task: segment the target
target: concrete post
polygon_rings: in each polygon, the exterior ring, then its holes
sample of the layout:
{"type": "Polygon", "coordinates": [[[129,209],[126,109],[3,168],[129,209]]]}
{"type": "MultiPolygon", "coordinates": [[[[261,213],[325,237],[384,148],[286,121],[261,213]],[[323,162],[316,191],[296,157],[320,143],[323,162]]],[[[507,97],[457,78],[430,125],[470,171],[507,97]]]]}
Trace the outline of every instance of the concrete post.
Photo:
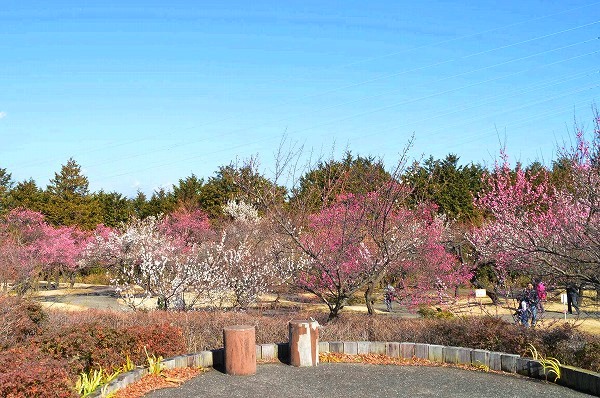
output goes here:
{"type": "Polygon", "coordinates": [[[299,367],[312,366],[318,365],[319,359],[319,351],[318,328],[319,325],[317,321],[293,320],[288,324],[289,334],[290,360],[290,365],[299,367]]]}
{"type": "Polygon", "coordinates": [[[237,325],[224,328],[223,334],[224,340],[224,356],[225,372],[230,375],[252,375],[256,373],[256,347],[255,330],[254,326],[242,325],[237,325]]]}

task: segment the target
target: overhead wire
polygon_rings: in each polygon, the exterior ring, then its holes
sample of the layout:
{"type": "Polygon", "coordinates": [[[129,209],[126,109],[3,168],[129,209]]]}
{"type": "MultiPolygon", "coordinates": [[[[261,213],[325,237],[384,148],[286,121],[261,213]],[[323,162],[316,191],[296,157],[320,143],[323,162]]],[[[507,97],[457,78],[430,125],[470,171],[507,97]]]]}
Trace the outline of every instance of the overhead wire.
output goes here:
{"type": "MultiPolygon", "coordinates": [[[[277,109],[285,105],[295,102],[313,98],[382,80],[398,76],[431,68],[459,60],[471,58],[482,54],[507,48],[554,36],[600,23],[600,21],[593,22],[514,43],[475,53],[468,54],[464,56],[434,63],[416,68],[406,70],[391,74],[381,76],[328,90],[324,90],[318,93],[293,99],[275,107],[277,109]]],[[[407,103],[400,102],[342,118],[312,126],[306,129],[297,130],[295,133],[301,132],[338,122],[342,120],[347,120],[399,106],[407,103]]],[[[587,40],[581,42],[555,49],[544,51],[540,53],[507,61],[451,76],[442,78],[446,80],[454,78],[470,73],[472,73],[519,60],[530,58],[534,56],[592,41],[593,40],[587,40]]],[[[499,77],[440,92],[410,100],[412,102],[420,101],[426,99],[482,84],[514,75],[510,74],[499,77]]],[[[484,33],[502,29],[505,27],[500,27],[453,39],[418,47],[414,49],[402,51],[413,51],[417,49],[425,48],[478,35],[484,33]]],[[[327,107],[318,109],[309,113],[319,112],[352,103],[363,101],[366,99],[377,98],[390,93],[389,91],[385,93],[332,105],[327,107]]],[[[190,141],[150,152],[153,153],[174,149],[182,146],[214,139],[214,137],[209,136],[198,140],[190,141]]],[[[258,128],[262,126],[268,125],[291,119],[287,117],[266,124],[228,131],[225,136],[258,128]]],[[[197,157],[179,159],[175,162],[165,163],[136,171],[137,172],[199,158],[197,157]]],[[[126,143],[119,143],[109,147],[103,148],[110,148],[128,145],[149,139],[145,137],[138,140],[132,140],[126,143]]],[[[577,9],[591,6],[587,5],[562,12],[549,15],[530,19],[530,21],[538,20],[577,9]]],[[[242,144],[213,152],[220,153],[229,150],[243,148],[249,144],[242,144]]],[[[174,129],[173,133],[198,129],[198,126],[175,130],[174,129]]],[[[589,53],[566,59],[570,60],[597,53],[599,51],[594,51],[589,53]]],[[[274,137],[267,137],[266,139],[254,140],[254,143],[272,139],[274,137]]],[[[132,174],[133,172],[121,173],[113,177],[132,174]]],[[[371,60],[394,55],[390,54],[378,57],[371,58],[371,60]]],[[[92,164],[93,167],[110,162],[111,161],[92,164]]],[[[144,155],[141,154],[121,159],[128,159],[144,155]]],[[[221,120],[209,123],[203,125],[209,125],[221,122],[221,120]]],[[[91,151],[102,150],[102,147],[96,147],[91,151]]],[[[521,23],[517,23],[504,26],[508,27],[520,24],[521,23]]],[[[306,115],[306,113],[301,113],[298,117],[306,115]]],[[[347,64],[347,67],[357,63],[347,64]]],[[[232,119],[227,117],[224,121],[232,119]]],[[[545,66],[556,64],[551,63],[545,66]]],[[[600,2],[590,4],[599,4],[600,2]]]]}
{"type": "MultiPolygon", "coordinates": [[[[498,77],[435,93],[416,98],[413,98],[389,105],[332,120],[299,130],[291,131],[294,133],[302,132],[327,125],[378,112],[384,110],[434,97],[502,79],[520,74],[527,71],[576,59],[600,52],[599,50],[553,62],[525,69],[498,77]]],[[[437,83],[473,73],[490,69],[499,66],[553,52],[598,40],[599,39],[595,38],[581,41],[567,45],[516,58],[479,68],[474,69],[438,79],[429,83],[437,83]]],[[[176,144],[168,145],[152,151],[146,151],[142,154],[136,154],[125,157],[120,157],[121,160],[132,159],[138,157],[182,147],[212,139],[212,137],[203,137],[205,138],[194,140],[190,140],[176,144]]],[[[312,111],[302,113],[294,117],[303,117],[315,113],[345,105],[359,102],[368,99],[376,98],[391,93],[397,92],[399,90],[392,90],[385,93],[349,101],[312,111]]],[[[273,121],[256,126],[246,127],[230,130],[219,136],[221,137],[230,135],[272,125],[272,124],[290,120],[290,117],[285,117],[273,121]]],[[[90,167],[108,163],[107,160],[99,163],[91,164],[90,167]]]]}
{"type": "MultiPolygon", "coordinates": [[[[157,163],[134,171],[130,171],[122,172],[105,177],[105,179],[109,179],[119,177],[153,169],[179,163],[183,161],[189,161],[201,158],[208,155],[212,155],[229,151],[229,150],[242,148],[247,146],[247,143],[243,143],[235,146],[213,151],[204,152],[200,155],[194,155],[187,157],[178,159],[174,161],[164,162],[157,163]]],[[[529,103],[523,104],[508,111],[501,111],[500,114],[525,108],[537,104],[546,102],[579,92],[585,91],[591,89],[587,86],[576,90],[570,90],[569,92],[535,101],[529,103]]],[[[281,135],[272,135],[253,142],[256,143],[280,139],[281,135]]],[[[381,132],[372,134],[364,135],[363,138],[367,136],[372,136],[383,133],[381,132]]],[[[436,132],[440,132],[448,127],[444,126],[445,127],[436,132]]],[[[598,87],[598,85],[596,85],[591,88],[598,87]]],[[[430,132],[429,136],[434,136],[430,132]]]]}
{"type": "MultiPolygon", "coordinates": [[[[478,97],[476,102],[475,100],[472,105],[460,108],[453,105],[446,108],[451,110],[442,109],[441,112],[438,108],[434,113],[429,115],[428,117],[401,123],[400,125],[394,123],[394,129],[402,127],[406,127],[415,124],[430,121],[434,119],[447,116],[458,113],[463,112],[496,102],[500,99],[513,97],[533,92],[537,90],[554,86],[570,81],[589,77],[600,73],[597,68],[591,68],[585,71],[572,74],[555,79],[548,80],[541,83],[537,83],[491,96],[482,97],[478,97]]],[[[367,134],[364,137],[370,137],[381,134],[378,132],[367,134]]],[[[372,129],[376,129],[382,125],[371,125],[372,129]]],[[[344,132],[349,132],[346,128],[344,132]]]]}
{"type": "MultiPolygon", "coordinates": [[[[323,91],[314,94],[303,96],[281,103],[274,108],[280,108],[286,105],[304,100],[318,97],[347,89],[398,76],[431,68],[448,63],[507,48],[518,46],[518,45],[558,35],[600,23],[600,20],[580,25],[559,31],[502,46],[483,51],[477,52],[435,63],[373,78],[323,91]]],[[[589,5],[574,8],[545,16],[538,17],[518,23],[510,24],[502,27],[485,30],[471,35],[462,36],[458,38],[446,40],[440,43],[460,40],[462,38],[467,38],[517,25],[558,15],[590,6],[600,2],[596,2],[589,5]]],[[[161,134],[151,137],[145,137],[123,143],[119,143],[108,146],[101,147],[97,146],[84,153],[94,152],[132,144],[165,136],[161,134]]],[[[194,130],[203,127],[233,119],[233,116],[227,118],[184,129],[180,129],[173,132],[194,130]]],[[[437,45],[436,43],[429,45],[416,47],[411,51],[437,45]]],[[[27,166],[43,164],[36,160],[33,164],[29,163],[27,166]]],[[[198,141],[192,141],[191,143],[204,141],[211,138],[205,138],[198,141]]],[[[239,130],[234,130],[233,133],[241,131],[239,130]]]]}

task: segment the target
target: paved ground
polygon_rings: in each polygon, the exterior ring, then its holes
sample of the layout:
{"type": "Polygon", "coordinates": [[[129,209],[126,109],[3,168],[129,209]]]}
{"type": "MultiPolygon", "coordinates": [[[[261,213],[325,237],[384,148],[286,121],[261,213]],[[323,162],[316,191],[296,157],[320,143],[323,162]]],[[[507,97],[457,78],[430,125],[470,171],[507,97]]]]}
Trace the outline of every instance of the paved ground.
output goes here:
{"type": "Polygon", "coordinates": [[[245,397],[257,397],[261,398],[290,397],[330,398],[345,397],[430,397],[499,398],[554,397],[569,398],[590,396],[551,383],[515,376],[504,375],[443,367],[413,367],[354,364],[321,364],[317,367],[307,368],[299,368],[278,364],[258,365],[256,376],[229,376],[214,370],[199,376],[178,388],[159,390],[147,395],[146,398],[245,397]]]}

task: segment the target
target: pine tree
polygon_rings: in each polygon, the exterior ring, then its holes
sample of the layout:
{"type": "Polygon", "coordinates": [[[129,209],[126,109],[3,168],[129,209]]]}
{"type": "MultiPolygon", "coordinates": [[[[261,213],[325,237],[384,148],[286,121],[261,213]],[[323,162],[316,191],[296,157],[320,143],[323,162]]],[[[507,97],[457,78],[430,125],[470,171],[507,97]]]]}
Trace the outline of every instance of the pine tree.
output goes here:
{"type": "Polygon", "coordinates": [[[81,173],[81,168],[72,157],[61,169],[50,182],[46,191],[48,198],[48,202],[45,209],[47,219],[52,225],[78,226],[84,229],[93,229],[102,221],[99,203],[95,199],[89,192],[89,182],[87,177],[81,173]]]}
{"type": "Polygon", "coordinates": [[[0,168],[0,214],[5,214],[8,210],[8,202],[7,204],[8,195],[13,185],[12,178],[11,174],[7,172],[7,170],[3,168],[0,168]]]}

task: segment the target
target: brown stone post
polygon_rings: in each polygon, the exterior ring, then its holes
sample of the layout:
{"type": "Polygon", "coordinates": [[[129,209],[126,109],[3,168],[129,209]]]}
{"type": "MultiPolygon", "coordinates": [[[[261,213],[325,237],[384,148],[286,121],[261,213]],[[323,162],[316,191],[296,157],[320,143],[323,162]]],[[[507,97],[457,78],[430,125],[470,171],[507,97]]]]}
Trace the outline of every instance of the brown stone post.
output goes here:
{"type": "Polygon", "coordinates": [[[225,372],[230,375],[252,375],[256,373],[256,347],[255,330],[254,326],[242,325],[237,325],[224,328],[223,334],[224,340],[224,356],[225,372]]]}
{"type": "Polygon", "coordinates": [[[289,339],[290,365],[299,367],[312,366],[318,365],[319,359],[319,354],[318,347],[319,343],[318,336],[318,322],[314,320],[293,320],[289,322],[289,339]]]}

